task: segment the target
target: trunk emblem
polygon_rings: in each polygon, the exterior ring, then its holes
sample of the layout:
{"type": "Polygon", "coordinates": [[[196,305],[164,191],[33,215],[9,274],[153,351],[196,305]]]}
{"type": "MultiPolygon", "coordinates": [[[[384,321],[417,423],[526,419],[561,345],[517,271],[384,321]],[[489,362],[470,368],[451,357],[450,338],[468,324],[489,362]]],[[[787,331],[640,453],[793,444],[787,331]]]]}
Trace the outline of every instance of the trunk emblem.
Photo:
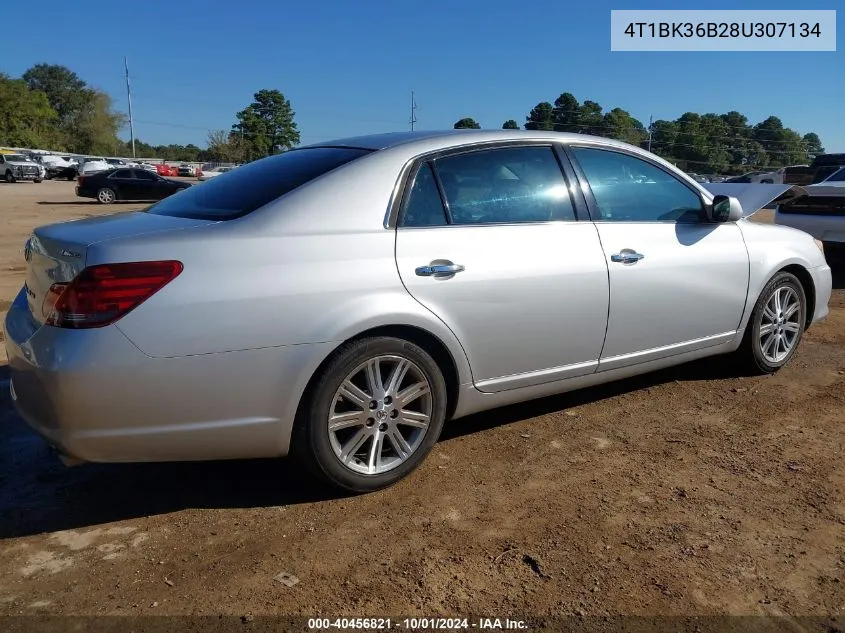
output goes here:
{"type": "Polygon", "coordinates": [[[78,258],[81,256],[79,252],[71,251],[66,249],[62,249],[61,254],[63,257],[78,258]]]}

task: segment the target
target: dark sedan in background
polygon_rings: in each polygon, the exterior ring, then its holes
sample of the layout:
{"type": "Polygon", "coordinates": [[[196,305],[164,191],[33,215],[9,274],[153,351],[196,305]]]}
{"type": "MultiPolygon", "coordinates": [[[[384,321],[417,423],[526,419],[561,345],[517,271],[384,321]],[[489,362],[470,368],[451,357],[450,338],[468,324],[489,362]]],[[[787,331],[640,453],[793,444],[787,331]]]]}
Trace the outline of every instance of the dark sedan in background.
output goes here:
{"type": "Polygon", "coordinates": [[[109,204],[117,200],[130,201],[153,201],[160,200],[191,186],[191,183],[169,180],[142,168],[130,168],[126,169],[115,169],[79,177],[76,192],[78,197],[94,198],[103,204],[109,204]]]}

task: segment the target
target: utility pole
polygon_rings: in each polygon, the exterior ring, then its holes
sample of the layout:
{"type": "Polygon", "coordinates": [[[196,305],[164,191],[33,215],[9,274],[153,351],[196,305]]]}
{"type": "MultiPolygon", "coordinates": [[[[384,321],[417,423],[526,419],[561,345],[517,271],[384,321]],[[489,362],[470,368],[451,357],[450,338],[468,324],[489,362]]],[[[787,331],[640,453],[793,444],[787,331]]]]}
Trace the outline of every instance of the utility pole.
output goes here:
{"type": "Polygon", "coordinates": [[[648,148],[647,148],[650,153],[651,149],[652,141],[653,119],[653,116],[651,116],[650,115],[648,133],[649,131],[648,138],[648,148]]]}
{"type": "Polygon", "coordinates": [[[126,84],[128,105],[129,119],[132,153],[132,158],[135,159],[136,157],[135,141],[133,120],[131,98],[131,94],[129,78],[128,64],[126,56],[124,58],[126,84]]]}
{"type": "Polygon", "coordinates": [[[415,94],[413,90],[411,92],[411,106],[410,127],[411,131],[414,131],[417,120],[415,114],[417,107],[415,100],[415,94]]]}

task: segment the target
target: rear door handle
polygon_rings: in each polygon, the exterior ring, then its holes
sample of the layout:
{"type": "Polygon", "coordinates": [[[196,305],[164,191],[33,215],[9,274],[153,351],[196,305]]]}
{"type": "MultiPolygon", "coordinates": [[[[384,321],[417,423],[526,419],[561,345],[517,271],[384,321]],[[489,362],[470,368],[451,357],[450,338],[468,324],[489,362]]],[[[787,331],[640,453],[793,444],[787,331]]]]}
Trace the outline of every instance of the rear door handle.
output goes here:
{"type": "Polygon", "coordinates": [[[415,270],[416,275],[421,276],[441,276],[452,275],[465,270],[464,265],[450,263],[448,264],[433,264],[417,267],[415,270]]]}
{"type": "Polygon", "coordinates": [[[630,249],[623,249],[618,253],[611,255],[611,261],[613,262],[627,264],[635,264],[645,256],[630,249]]]}

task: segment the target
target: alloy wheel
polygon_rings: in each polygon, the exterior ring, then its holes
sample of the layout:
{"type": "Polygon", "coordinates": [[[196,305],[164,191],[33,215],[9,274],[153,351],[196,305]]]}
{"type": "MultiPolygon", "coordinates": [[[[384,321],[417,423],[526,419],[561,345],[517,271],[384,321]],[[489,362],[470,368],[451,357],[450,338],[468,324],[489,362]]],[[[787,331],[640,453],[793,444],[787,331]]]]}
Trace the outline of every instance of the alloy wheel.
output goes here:
{"type": "Polygon", "coordinates": [[[775,288],[766,303],[761,315],[761,322],[759,330],[759,340],[760,350],[763,356],[768,362],[776,364],[781,362],[790,355],[796,344],[801,331],[801,301],[799,295],[792,287],[784,285],[775,288]]]}
{"type": "Polygon", "coordinates": [[[430,425],[433,408],[433,397],[430,383],[425,373],[417,364],[402,356],[390,354],[377,356],[360,364],[346,376],[333,398],[327,423],[330,443],[336,457],[345,467],[357,473],[376,475],[392,470],[408,460],[422,444],[430,425]]]}

